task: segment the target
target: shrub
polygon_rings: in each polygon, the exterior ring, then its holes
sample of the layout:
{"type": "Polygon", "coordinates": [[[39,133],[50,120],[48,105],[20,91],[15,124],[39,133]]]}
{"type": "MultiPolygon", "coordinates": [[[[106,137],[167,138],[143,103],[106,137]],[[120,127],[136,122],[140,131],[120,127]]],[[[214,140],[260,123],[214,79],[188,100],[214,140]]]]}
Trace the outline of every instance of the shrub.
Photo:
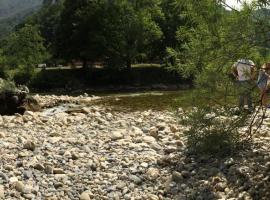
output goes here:
{"type": "Polygon", "coordinates": [[[0,78],[0,92],[1,94],[8,91],[14,91],[16,90],[16,86],[15,86],[14,82],[5,80],[0,78]]]}
{"type": "Polygon", "coordinates": [[[248,114],[243,114],[238,116],[231,110],[219,109],[207,107],[203,108],[195,109],[181,119],[182,124],[189,127],[184,133],[187,137],[187,144],[190,151],[197,153],[204,153],[214,155],[225,155],[230,153],[237,148],[242,141],[242,138],[240,134],[240,129],[245,126],[248,118],[248,114]]]}
{"type": "Polygon", "coordinates": [[[28,85],[35,73],[35,70],[34,69],[30,69],[30,70],[24,67],[20,67],[15,73],[13,76],[13,79],[16,84],[21,85],[28,85]]]}

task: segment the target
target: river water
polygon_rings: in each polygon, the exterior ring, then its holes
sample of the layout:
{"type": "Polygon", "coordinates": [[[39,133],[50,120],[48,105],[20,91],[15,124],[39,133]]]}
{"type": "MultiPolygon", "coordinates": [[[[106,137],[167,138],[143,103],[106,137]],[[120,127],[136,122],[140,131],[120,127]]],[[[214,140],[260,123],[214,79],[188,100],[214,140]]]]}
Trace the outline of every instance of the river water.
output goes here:
{"type": "Polygon", "coordinates": [[[139,111],[152,109],[153,110],[173,110],[179,107],[186,107],[191,106],[192,96],[192,90],[180,90],[176,91],[155,91],[151,92],[129,93],[124,93],[104,94],[100,95],[103,97],[101,99],[96,101],[95,103],[100,105],[109,106],[115,110],[128,111],[139,111]]]}

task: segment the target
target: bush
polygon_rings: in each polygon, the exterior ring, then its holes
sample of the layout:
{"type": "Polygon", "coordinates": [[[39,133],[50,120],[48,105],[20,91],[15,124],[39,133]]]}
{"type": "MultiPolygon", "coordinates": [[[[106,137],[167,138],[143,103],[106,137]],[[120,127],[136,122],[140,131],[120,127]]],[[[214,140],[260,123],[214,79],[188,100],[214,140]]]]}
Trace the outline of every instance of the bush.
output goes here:
{"type": "Polygon", "coordinates": [[[208,107],[205,108],[196,109],[191,112],[183,117],[181,121],[183,125],[187,126],[190,128],[183,133],[187,136],[187,142],[189,150],[196,153],[202,153],[214,155],[226,155],[232,153],[239,145],[243,141],[239,131],[241,128],[245,126],[249,115],[244,114],[237,117],[232,110],[217,109],[208,107]]]}
{"type": "Polygon", "coordinates": [[[33,70],[26,70],[22,68],[23,69],[20,69],[16,72],[15,73],[13,77],[14,82],[18,85],[28,85],[35,73],[35,71],[33,70]]]}
{"type": "Polygon", "coordinates": [[[15,83],[11,81],[3,80],[5,79],[0,78],[0,94],[11,91],[14,92],[16,89],[15,83]]]}
{"type": "Polygon", "coordinates": [[[33,76],[29,85],[32,88],[36,89],[40,91],[48,91],[52,89],[60,89],[58,88],[65,89],[76,89],[84,87],[83,82],[84,81],[79,78],[84,76],[79,76],[81,71],[77,70],[64,70],[58,69],[60,70],[43,70],[37,73],[33,76]]]}

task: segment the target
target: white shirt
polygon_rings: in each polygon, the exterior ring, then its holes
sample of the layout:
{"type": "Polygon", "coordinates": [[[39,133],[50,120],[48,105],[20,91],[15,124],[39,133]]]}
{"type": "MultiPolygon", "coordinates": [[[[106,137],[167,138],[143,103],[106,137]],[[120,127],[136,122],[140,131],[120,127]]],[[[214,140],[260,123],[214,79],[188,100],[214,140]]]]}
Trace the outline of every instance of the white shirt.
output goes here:
{"type": "Polygon", "coordinates": [[[246,81],[251,79],[251,75],[252,69],[255,65],[253,61],[245,59],[240,59],[233,65],[236,69],[238,74],[238,80],[241,81],[246,81]]]}

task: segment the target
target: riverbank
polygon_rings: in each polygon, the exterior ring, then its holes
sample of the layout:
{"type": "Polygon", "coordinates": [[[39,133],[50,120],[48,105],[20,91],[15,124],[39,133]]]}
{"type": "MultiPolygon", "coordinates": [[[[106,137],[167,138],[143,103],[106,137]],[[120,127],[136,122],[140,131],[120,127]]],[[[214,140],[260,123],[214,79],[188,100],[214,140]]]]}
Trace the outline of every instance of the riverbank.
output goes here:
{"type": "MultiPolygon", "coordinates": [[[[40,92],[49,92],[54,91],[71,92],[76,90],[109,91],[121,91],[166,90],[184,89],[192,85],[192,79],[183,77],[179,74],[175,72],[169,71],[165,68],[160,66],[141,66],[137,67],[134,67],[129,70],[125,69],[103,68],[81,69],[83,68],[58,68],[38,69],[32,74],[32,78],[23,74],[13,78],[17,84],[27,84],[31,91],[40,92]]],[[[16,72],[9,72],[13,75],[16,72]]]]}
{"type": "Polygon", "coordinates": [[[182,132],[187,128],[178,124],[175,116],[171,111],[146,110],[123,112],[113,110],[111,106],[95,105],[95,101],[100,100],[100,97],[81,96],[77,97],[63,96],[35,96],[42,106],[51,108],[38,112],[26,112],[24,116],[18,115],[0,117],[0,152],[1,156],[0,181],[0,199],[39,199],[53,200],[58,199],[79,199],[83,200],[94,199],[139,199],[152,200],[227,199],[269,199],[270,147],[270,118],[266,119],[261,130],[254,138],[252,148],[225,158],[217,158],[209,156],[203,156],[197,157],[187,151],[185,137],[182,132]]]}

